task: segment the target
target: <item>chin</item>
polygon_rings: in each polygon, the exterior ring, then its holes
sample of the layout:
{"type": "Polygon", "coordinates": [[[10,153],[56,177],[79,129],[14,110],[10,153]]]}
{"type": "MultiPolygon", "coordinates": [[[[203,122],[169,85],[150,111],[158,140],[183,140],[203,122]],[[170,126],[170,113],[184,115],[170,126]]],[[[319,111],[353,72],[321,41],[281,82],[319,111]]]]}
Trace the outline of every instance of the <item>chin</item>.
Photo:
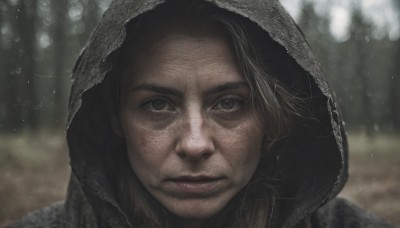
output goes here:
{"type": "Polygon", "coordinates": [[[206,219],[211,217],[215,215],[219,212],[225,207],[227,203],[223,202],[215,202],[218,200],[204,199],[198,199],[196,200],[186,200],[190,202],[176,202],[171,205],[166,205],[169,212],[179,217],[187,219],[206,219]]]}

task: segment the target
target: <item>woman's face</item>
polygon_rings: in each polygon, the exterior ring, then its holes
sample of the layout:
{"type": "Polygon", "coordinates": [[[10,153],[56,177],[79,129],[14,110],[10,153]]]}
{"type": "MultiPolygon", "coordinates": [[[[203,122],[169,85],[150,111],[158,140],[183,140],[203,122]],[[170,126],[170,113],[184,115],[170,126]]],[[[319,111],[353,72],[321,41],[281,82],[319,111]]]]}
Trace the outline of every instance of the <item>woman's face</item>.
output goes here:
{"type": "Polygon", "coordinates": [[[122,133],[126,139],[128,156],[132,169],[148,192],[170,212],[182,219],[205,219],[216,214],[247,184],[254,173],[260,157],[263,134],[259,122],[249,101],[250,91],[236,63],[232,52],[226,40],[220,36],[212,35],[193,36],[184,31],[165,32],[158,40],[146,45],[141,53],[134,57],[132,69],[123,81],[123,96],[120,111],[120,120],[122,133]]]}

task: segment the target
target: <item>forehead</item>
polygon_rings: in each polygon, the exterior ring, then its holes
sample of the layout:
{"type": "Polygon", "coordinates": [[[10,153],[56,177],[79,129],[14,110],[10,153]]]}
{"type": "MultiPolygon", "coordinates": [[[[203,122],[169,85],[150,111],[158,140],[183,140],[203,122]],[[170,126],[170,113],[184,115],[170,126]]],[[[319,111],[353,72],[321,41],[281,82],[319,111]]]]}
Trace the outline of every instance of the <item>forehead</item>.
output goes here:
{"type": "MultiPolygon", "coordinates": [[[[196,39],[209,38],[216,38],[225,39],[226,37],[222,30],[217,22],[200,22],[191,20],[184,22],[172,19],[164,22],[160,21],[155,23],[149,23],[151,24],[144,23],[138,30],[133,33],[131,40],[128,44],[131,53],[131,57],[134,55],[139,55],[144,52],[148,52],[149,48],[153,47],[161,41],[166,39],[179,39],[183,37],[188,38],[196,39]]],[[[181,20],[185,20],[183,17],[181,20]]]]}
{"type": "Polygon", "coordinates": [[[180,79],[191,80],[207,80],[216,81],[233,80],[238,81],[242,79],[233,53],[227,39],[221,34],[211,30],[207,31],[205,30],[194,32],[183,27],[175,26],[161,32],[154,33],[149,35],[145,42],[140,44],[140,51],[132,53],[132,60],[130,63],[130,70],[125,76],[127,84],[135,84],[144,82],[148,83],[168,81],[175,82],[180,79]]]}

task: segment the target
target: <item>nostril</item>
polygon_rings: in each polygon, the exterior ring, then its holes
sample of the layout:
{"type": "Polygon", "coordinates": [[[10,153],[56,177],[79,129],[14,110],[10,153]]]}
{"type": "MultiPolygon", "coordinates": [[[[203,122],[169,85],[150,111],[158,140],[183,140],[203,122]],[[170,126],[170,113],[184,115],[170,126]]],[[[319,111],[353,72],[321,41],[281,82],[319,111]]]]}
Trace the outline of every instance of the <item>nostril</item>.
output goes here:
{"type": "Polygon", "coordinates": [[[179,151],[176,153],[180,158],[184,159],[186,157],[185,153],[181,152],[183,151],[179,151]]]}
{"type": "Polygon", "coordinates": [[[210,158],[213,153],[212,151],[206,151],[195,153],[188,151],[183,150],[176,153],[178,156],[178,157],[182,159],[194,161],[198,160],[202,160],[210,158]]]}

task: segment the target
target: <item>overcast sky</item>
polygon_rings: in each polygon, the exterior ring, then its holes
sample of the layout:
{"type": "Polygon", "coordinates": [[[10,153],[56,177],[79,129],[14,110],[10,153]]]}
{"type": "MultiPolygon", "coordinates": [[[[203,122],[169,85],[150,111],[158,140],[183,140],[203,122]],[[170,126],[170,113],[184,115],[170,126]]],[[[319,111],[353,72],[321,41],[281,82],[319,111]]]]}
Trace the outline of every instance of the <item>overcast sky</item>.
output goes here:
{"type": "MultiPolygon", "coordinates": [[[[343,41],[348,38],[348,28],[351,18],[351,8],[352,2],[357,1],[357,0],[280,0],[282,3],[293,17],[297,20],[299,19],[302,2],[307,1],[313,1],[315,4],[315,9],[319,15],[331,15],[331,23],[330,28],[332,33],[336,39],[343,41]]],[[[390,39],[395,40],[400,37],[400,28],[399,24],[400,18],[393,5],[392,0],[358,0],[361,3],[364,14],[369,21],[375,25],[374,36],[376,38],[382,38],[388,35],[390,39]]]]}

